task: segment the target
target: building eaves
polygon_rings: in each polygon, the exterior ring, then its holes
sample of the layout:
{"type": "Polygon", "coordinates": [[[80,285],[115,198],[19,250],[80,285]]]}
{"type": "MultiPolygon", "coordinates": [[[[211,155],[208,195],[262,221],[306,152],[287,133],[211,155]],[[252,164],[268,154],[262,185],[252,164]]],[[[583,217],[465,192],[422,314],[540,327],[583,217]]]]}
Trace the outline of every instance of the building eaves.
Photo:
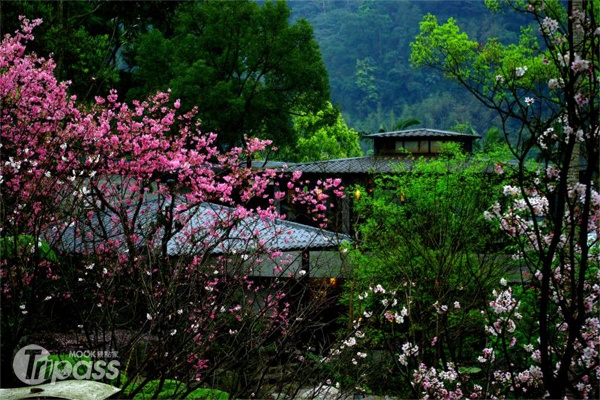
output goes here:
{"type": "Polygon", "coordinates": [[[432,129],[416,129],[395,131],[383,132],[366,135],[363,137],[368,139],[383,138],[455,138],[480,139],[481,135],[474,135],[462,133],[447,131],[432,129]]]}
{"type": "MultiPolygon", "coordinates": [[[[207,250],[213,254],[237,253],[241,254],[254,251],[260,247],[272,251],[303,251],[337,249],[342,242],[352,240],[349,236],[280,219],[262,219],[254,214],[242,219],[233,218],[235,209],[212,203],[203,203],[185,211],[188,213],[186,225],[167,242],[167,253],[171,256],[177,256],[203,253],[207,250]],[[231,225],[222,222],[232,218],[236,221],[231,225]]],[[[113,214],[105,210],[98,210],[91,220],[73,223],[56,237],[49,232],[45,239],[62,251],[74,254],[81,254],[92,251],[107,240],[123,242],[123,232],[121,224],[112,222],[117,220],[113,214]],[[95,232],[110,232],[110,237],[102,237],[95,232]]],[[[135,234],[145,239],[155,228],[151,225],[157,223],[157,217],[160,213],[158,200],[150,200],[143,205],[144,213],[138,218],[135,234]]]]}
{"type": "Polygon", "coordinates": [[[302,171],[304,173],[341,174],[374,173],[389,173],[397,171],[401,165],[406,166],[411,165],[411,160],[406,157],[393,157],[371,156],[349,158],[291,164],[289,166],[290,170],[302,171]]]}

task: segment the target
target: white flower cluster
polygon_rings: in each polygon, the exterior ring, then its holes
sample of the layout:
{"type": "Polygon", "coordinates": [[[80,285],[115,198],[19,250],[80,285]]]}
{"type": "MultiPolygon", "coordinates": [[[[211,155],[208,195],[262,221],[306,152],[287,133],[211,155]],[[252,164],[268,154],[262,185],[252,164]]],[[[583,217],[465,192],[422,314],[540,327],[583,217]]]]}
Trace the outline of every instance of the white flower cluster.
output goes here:
{"type": "Polygon", "coordinates": [[[578,54],[575,54],[575,59],[571,64],[571,69],[576,72],[582,72],[588,70],[590,65],[590,62],[586,60],[581,58],[578,54]]]}
{"type": "Polygon", "coordinates": [[[517,67],[515,70],[515,74],[517,78],[520,78],[524,76],[528,69],[527,65],[522,67],[517,67]]]}
{"type": "Polygon", "coordinates": [[[516,186],[505,185],[503,188],[503,194],[506,196],[516,196],[520,195],[521,192],[519,188],[516,186]]]}
{"type": "Polygon", "coordinates": [[[548,85],[549,89],[554,90],[564,87],[564,81],[562,78],[558,78],[558,79],[553,78],[548,81],[548,85]]]}
{"type": "Polygon", "coordinates": [[[419,351],[419,349],[418,345],[407,342],[402,345],[402,354],[400,354],[398,360],[402,365],[407,366],[408,364],[408,358],[414,356],[418,355],[419,351]]]}
{"type": "Polygon", "coordinates": [[[548,17],[545,17],[541,24],[541,30],[543,34],[547,35],[551,35],[555,33],[558,29],[559,27],[559,22],[555,20],[547,16],[548,17]]]}

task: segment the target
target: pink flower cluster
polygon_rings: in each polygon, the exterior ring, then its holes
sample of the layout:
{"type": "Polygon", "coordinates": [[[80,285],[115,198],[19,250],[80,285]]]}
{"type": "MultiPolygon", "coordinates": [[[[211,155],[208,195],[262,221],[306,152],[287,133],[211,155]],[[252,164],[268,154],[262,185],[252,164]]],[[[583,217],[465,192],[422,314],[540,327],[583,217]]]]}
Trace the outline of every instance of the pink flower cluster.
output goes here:
{"type": "MultiPolygon", "coordinates": [[[[420,364],[419,368],[413,374],[413,379],[414,385],[420,389],[420,398],[425,399],[458,399],[466,397],[462,389],[462,384],[460,376],[452,364],[448,365],[447,369],[441,371],[433,367],[427,368],[426,364],[420,364]]],[[[470,398],[479,398],[481,393],[481,388],[476,387],[470,398]]]]}
{"type": "MultiPolygon", "coordinates": [[[[88,107],[78,105],[75,98],[67,96],[68,83],[59,83],[54,76],[55,62],[26,53],[26,42],[33,39],[30,31],[41,22],[24,19],[22,31],[4,38],[0,47],[0,116],[2,151],[0,190],[2,194],[2,237],[18,238],[23,234],[42,239],[75,261],[65,266],[55,260],[40,259],[39,250],[23,255],[15,265],[1,259],[3,314],[13,305],[18,324],[27,324],[23,311],[34,313],[28,304],[38,304],[40,299],[64,299],[70,305],[88,304],[92,307],[76,307],[86,332],[115,327],[94,325],[98,321],[112,321],[122,318],[120,312],[135,308],[127,318],[145,334],[157,335],[169,349],[155,353],[168,365],[182,363],[193,368],[197,380],[210,363],[206,355],[213,339],[234,340],[260,324],[264,339],[271,334],[286,335],[289,325],[290,307],[280,281],[264,288],[248,276],[266,260],[279,263],[282,253],[269,247],[262,235],[266,229],[275,237],[288,235],[274,222],[285,217],[278,213],[276,204],[283,196],[271,196],[273,181],[286,179],[284,171],[252,169],[246,162],[271,145],[269,141],[246,137],[244,146],[222,153],[214,145],[216,134],[200,132],[194,112],[180,113],[180,100],[172,101],[169,93],[159,93],[144,101],[122,102],[114,90],[88,107]],[[252,222],[253,229],[242,230],[238,226],[252,222]],[[269,296],[259,297],[258,291],[266,290],[269,296]],[[261,324],[246,322],[261,319],[261,324]]],[[[344,195],[340,179],[308,182],[295,173],[287,186],[293,194],[289,200],[306,206],[317,223],[326,224],[324,217],[336,198],[344,195]]]]}

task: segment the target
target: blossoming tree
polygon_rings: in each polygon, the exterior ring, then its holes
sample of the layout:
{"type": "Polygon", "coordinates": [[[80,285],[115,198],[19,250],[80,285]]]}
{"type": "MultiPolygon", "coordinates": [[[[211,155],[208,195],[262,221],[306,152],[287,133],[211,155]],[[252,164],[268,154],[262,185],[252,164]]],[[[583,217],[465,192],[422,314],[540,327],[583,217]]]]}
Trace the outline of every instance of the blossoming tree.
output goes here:
{"type": "MultiPolygon", "coordinates": [[[[509,270],[505,278],[501,278],[480,313],[483,317],[480,327],[481,352],[472,360],[456,357],[437,335],[441,330],[449,338],[459,327],[441,321],[440,329],[423,329],[418,341],[408,336],[416,319],[412,312],[416,301],[406,301],[406,293],[418,289],[405,289],[393,283],[387,287],[374,276],[368,288],[358,294],[363,306],[351,321],[351,333],[325,361],[346,356],[355,367],[367,363],[370,355],[364,350],[373,339],[367,332],[373,326],[387,334],[407,338],[393,347],[397,361],[392,371],[411,380],[404,392],[419,398],[599,398],[600,360],[598,350],[600,343],[600,249],[598,239],[600,217],[599,170],[600,154],[600,63],[598,50],[600,45],[600,3],[591,1],[556,1],[488,0],[488,4],[494,11],[509,10],[527,15],[538,29],[523,28],[519,43],[504,44],[494,38],[483,44],[471,40],[459,30],[454,19],[440,25],[434,16],[426,16],[412,47],[411,60],[415,66],[436,68],[465,87],[480,101],[500,115],[505,141],[513,159],[490,168],[490,180],[501,178],[505,183],[497,195],[503,196],[482,215],[506,234],[510,259],[500,258],[509,270]],[[440,349],[439,358],[427,358],[434,350],[440,349]]],[[[461,319],[465,305],[440,295],[430,306],[448,321],[461,319]]],[[[376,239],[384,241],[378,231],[396,208],[389,201],[381,219],[373,224],[376,239]]],[[[384,264],[384,271],[405,271],[407,263],[397,267],[384,264]]],[[[363,378],[364,367],[354,377],[363,378]]],[[[432,268],[440,263],[430,262],[432,268]]]]}
{"type": "MultiPolygon", "coordinates": [[[[63,333],[57,346],[85,346],[89,349],[114,351],[121,361],[120,382],[112,381],[131,397],[151,386],[153,398],[176,380],[176,395],[185,395],[206,384],[224,384],[213,379],[225,371],[236,371],[227,389],[244,396],[259,393],[268,362],[289,357],[304,326],[315,311],[310,304],[295,304],[289,294],[300,280],[273,279],[264,284],[251,278],[252,271],[270,263],[274,276],[284,278],[293,273],[286,268],[293,261],[269,245],[273,241],[287,241],[289,233],[280,227],[276,204],[280,191],[269,192],[280,171],[248,169],[246,161],[267,148],[270,142],[246,138],[244,147],[220,153],[214,144],[217,135],[202,133],[193,122],[194,112],[179,114],[179,101],[172,101],[167,93],[159,93],[145,101],[121,102],[115,92],[85,108],[68,95],[68,82],[57,82],[53,74],[55,63],[26,52],[25,43],[33,39],[32,29],[42,21],[22,20],[22,30],[4,38],[0,47],[1,155],[0,253],[2,302],[2,365],[9,365],[15,348],[24,337],[39,338],[48,333],[63,333]]],[[[313,187],[295,173],[287,186],[315,221],[323,219],[331,196],[343,196],[340,180],[326,180],[313,187]]],[[[3,374],[4,384],[11,378],[3,374]]]]}
{"type": "MultiPolygon", "coordinates": [[[[600,32],[598,3],[591,1],[568,1],[566,7],[559,1],[489,1],[488,5],[496,12],[504,8],[528,15],[539,30],[523,28],[519,43],[505,45],[494,39],[482,44],[469,40],[466,34],[460,32],[453,19],[440,25],[433,16],[426,17],[412,47],[411,61],[417,66],[436,68],[465,87],[486,106],[497,111],[502,121],[506,139],[515,160],[516,182],[505,188],[506,200],[489,211],[488,217],[496,220],[514,241],[526,288],[518,290],[522,296],[531,296],[527,313],[517,309],[526,298],[515,297],[516,292],[505,286],[491,305],[494,318],[487,330],[492,344],[483,357],[490,363],[494,357],[497,368],[491,378],[500,394],[515,393],[530,397],[532,388],[539,388],[540,394],[555,398],[571,395],[579,397],[596,396],[600,369],[598,357],[598,302],[599,294],[597,238],[600,214],[600,197],[598,190],[600,99],[598,92],[600,65],[598,58],[600,32]],[[517,370],[519,347],[531,355],[526,370],[517,370]],[[529,332],[523,337],[515,337],[515,325],[522,316],[521,324],[530,324],[521,332],[529,332]]],[[[428,373],[423,372],[418,374],[421,383],[428,373]]]]}

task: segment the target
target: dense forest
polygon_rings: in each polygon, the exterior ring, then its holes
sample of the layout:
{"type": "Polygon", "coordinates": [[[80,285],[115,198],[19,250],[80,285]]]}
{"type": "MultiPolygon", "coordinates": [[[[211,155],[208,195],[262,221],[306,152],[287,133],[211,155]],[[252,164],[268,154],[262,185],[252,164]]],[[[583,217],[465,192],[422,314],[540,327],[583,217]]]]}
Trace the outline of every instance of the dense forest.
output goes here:
{"type": "MultiPolygon", "coordinates": [[[[294,83],[285,96],[266,96],[254,86],[239,84],[249,76],[256,76],[258,83],[266,69],[259,65],[254,71],[235,71],[223,63],[209,71],[202,60],[210,57],[199,50],[199,46],[221,46],[210,39],[198,44],[205,35],[224,37],[223,31],[206,32],[197,26],[203,18],[222,18],[208,15],[193,16],[189,2],[136,1],[124,3],[92,1],[64,2],[2,2],[2,32],[13,32],[18,25],[18,15],[44,19],[45,23],[36,31],[36,51],[41,54],[53,54],[56,60],[59,78],[72,80],[71,90],[80,98],[90,100],[114,87],[129,99],[141,98],[154,91],[173,88],[176,96],[206,107],[205,126],[232,135],[253,134],[274,139],[284,144],[285,138],[299,135],[286,120],[286,114],[274,111],[295,107],[302,115],[325,109],[327,97],[341,111],[348,126],[364,133],[397,128],[399,122],[416,119],[425,127],[484,133],[496,123],[493,112],[483,107],[469,94],[434,70],[412,68],[410,64],[410,44],[418,33],[419,24],[425,15],[432,13],[442,22],[454,16],[462,30],[483,43],[487,38],[496,37],[502,42],[514,41],[524,23],[521,18],[490,13],[482,1],[351,0],[293,0],[270,9],[271,15],[252,16],[259,8],[248,7],[227,11],[233,18],[221,20],[220,25],[243,27],[240,31],[261,31],[261,20],[275,32],[282,32],[275,20],[288,19],[291,28],[282,41],[266,49],[275,54],[280,46],[300,46],[298,53],[281,62],[281,71],[269,72],[264,81],[282,81],[281,76],[294,72],[289,79],[294,83]],[[227,90],[240,92],[252,99],[252,103],[219,99],[227,90]],[[216,76],[232,76],[237,74],[237,82],[216,85],[212,79],[216,76]],[[199,76],[204,76],[205,86],[197,88],[189,84],[199,76]],[[256,129],[262,120],[270,122],[256,129]]],[[[237,47],[259,45],[240,36],[237,47]]],[[[253,56],[250,50],[243,58],[251,61],[253,56]]],[[[215,8],[225,8],[225,2],[215,8]]]]}
{"type": "Polygon", "coordinates": [[[487,9],[483,1],[419,1],[403,0],[381,1],[374,0],[356,1],[337,1],[316,0],[312,1],[289,1],[294,17],[307,19],[313,26],[330,78],[332,101],[340,105],[348,124],[359,131],[372,132],[381,129],[392,129],[399,119],[415,118],[421,121],[423,126],[441,129],[466,129],[470,127],[483,134],[494,122],[494,113],[484,108],[463,89],[446,80],[437,71],[411,68],[410,61],[410,43],[418,33],[421,20],[429,13],[436,15],[440,22],[455,17],[460,28],[472,38],[482,42],[491,37],[496,37],[503,43],[515,41],[525,21],[521,16],[494,14],[487,9]]]}

